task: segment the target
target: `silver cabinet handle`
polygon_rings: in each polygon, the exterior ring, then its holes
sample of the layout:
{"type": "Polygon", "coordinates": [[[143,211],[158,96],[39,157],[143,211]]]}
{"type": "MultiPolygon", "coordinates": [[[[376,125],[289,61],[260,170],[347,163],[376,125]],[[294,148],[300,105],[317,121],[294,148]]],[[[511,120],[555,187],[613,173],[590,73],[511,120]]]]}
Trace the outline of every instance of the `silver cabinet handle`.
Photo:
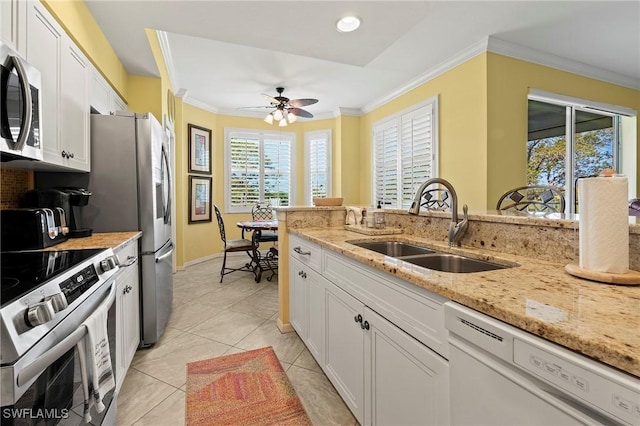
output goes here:
{"type": "Polygon", "coordinates": [[[138,258],[134,256],[128,256],[124,264],[120,264],[120,267],[127,267],[131,266],[137,262],[138,258]]]}
{"type": "Polygon", "coordinates": [[[310,251],[304,252],[302,251],[301,247],[295,247],[294,250],[297,253],[303,255],[311,255],[311,253],[310,251]]]}

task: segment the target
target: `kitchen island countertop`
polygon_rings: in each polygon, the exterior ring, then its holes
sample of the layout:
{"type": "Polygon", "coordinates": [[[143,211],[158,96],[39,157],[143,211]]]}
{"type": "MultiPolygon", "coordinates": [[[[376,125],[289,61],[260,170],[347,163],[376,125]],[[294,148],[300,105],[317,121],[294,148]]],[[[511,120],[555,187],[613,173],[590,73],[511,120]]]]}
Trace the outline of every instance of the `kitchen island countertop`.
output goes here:
{"type": "Polygon", "coordinates": [[[338,228],[302,228],[289,231],[322,246],[433,292],[507,323],[640,378],[640,287],[603,284],[574,277],[566,273],[562,264],[471,248],[451,248],[442,243],[407,235],[371,237],[338,228]],[[442,251],[465,255],[498,263],[519,265],[505,269],[474,273],[447,273],[426,269],[350,244],[349,241],[364,241],[369,240],[387,240],[404,241],[429,247],[442,251]]]}

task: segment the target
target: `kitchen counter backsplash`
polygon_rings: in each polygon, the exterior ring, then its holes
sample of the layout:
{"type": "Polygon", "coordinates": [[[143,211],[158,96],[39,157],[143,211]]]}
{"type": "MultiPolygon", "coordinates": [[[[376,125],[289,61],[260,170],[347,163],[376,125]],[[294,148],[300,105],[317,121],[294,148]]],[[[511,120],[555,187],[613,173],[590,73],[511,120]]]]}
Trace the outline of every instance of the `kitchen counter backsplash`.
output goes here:
{"type": "MultiPolygon", "coordinates": [[[[579,255],[579,221],[572,216],[556,215],[536,217],[489,212],[469,214],[469,228],[462,241],[462,246],[522,256],[559,263],[577,262],[579,255]]],[[[417,216],[407,214],[406,210],[386,209],[385,214],[386,227],[400,228],[404,234],[432,240],[446,242],[448,237],[448,228],[451,216],[449,212],[435,211],[422,212],[417,216]]],[[[310,207],[289,207],[277,209],[279,221],[287,217],[287,226],[291,229],[313,227],[339,227],[344,225],[346,211],[344,207],[310,207]]],[[[640,222],[631,222],[629,239],[630,269],[640,271],[640,222]]]]}

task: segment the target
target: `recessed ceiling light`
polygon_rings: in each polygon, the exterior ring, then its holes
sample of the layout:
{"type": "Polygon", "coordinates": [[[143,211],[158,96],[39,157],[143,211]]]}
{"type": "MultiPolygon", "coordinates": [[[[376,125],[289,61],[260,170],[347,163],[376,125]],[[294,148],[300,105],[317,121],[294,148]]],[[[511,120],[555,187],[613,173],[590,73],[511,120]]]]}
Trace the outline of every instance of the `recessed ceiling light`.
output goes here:
{"type": "Polygon", "coordinates": [[[360,19],[354,16],[347,16],[342,18],[337,22],[336,26],[338,31],[343,32],[351,32],[357,29],[360,25],[360,19]]]}

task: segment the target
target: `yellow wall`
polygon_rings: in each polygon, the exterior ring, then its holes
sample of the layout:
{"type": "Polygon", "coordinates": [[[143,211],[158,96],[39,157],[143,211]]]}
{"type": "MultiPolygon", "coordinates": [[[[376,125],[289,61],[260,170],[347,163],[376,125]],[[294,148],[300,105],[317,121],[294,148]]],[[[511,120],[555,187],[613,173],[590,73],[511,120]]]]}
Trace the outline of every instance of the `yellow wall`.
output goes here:
{"type": "Polygon", "coordinates": [[[333,195],[344,198],[344,205],[363,205],[363,195],[360,185],[362,175],[371,173],[371,168],[365,169],[363,167],[364,158],[363,151],[363,146],[371,144],[369,140],[361,138],[360,125],[361,117],[347,116],[344,115],[337,118],[337,136],[334,142],[332,154],[332,163],[333,167],[332,171],[333,195]]]}
{"type": "MultiPolygon", "coordinates": [[[[488,72],[487,110],[488,146],[487,152],[488,164],[486,202],[489,209],[493,209],[499,196],[511,188],[526,184],[526,172],[527,108],[527,95],[530,88],[583,99],[630,108],[640,112],[640,91],[596,80],[544,66],[488,52],[487,68],[488,72]]],[[[636,120],[637,130],[636,134],[640,134],[640,121],[636,120]]],[[[636,169],[640,164],[640,155],[636,162],[636,169]]]]}
{"type": "Polygon", "coordinates": [[[111,84],[114,89],[125,102],[129,103],[128,90],[128,74],[87,7],[84,1],[70,0],[41,0],[44,6],[52,13],[74,41],[79,46],[94,65],[111,84]]]}
{"type": "Polygon", "coordinates": [[[362,140],[360,157],[362,162],[360,180],[361,202],[371,204],[372,200],[372,125],[378,121],[426,100],[434,96],[438,96],[439,108],[439,165],[439,176],[449,180],[455,187],[461,202],[469,205],[470,209],[485,209],[487,165],[486,134],[486,55],[481,54],[365,115],[361,119],[360,131],[362,140]]]}

